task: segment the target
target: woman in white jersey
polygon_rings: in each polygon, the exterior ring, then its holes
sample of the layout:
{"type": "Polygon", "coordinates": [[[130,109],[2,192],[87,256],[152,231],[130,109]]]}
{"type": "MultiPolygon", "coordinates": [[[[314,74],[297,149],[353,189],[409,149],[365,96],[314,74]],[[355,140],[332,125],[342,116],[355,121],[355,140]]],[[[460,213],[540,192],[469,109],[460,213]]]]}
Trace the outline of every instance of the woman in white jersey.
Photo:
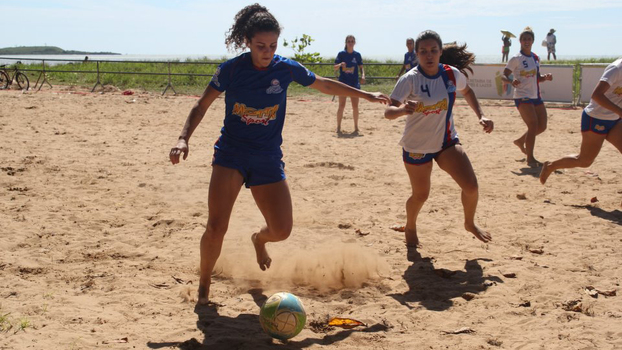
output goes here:
{"type": "Polygon", "coordinates": [[[517,108],[528,129],[523,135],[514,141],[521,151],[527,155],[527,162],[529,166],[534,167],[543,165],[535,159],[534,152],[536,136],[545,131],[547,126],[547,112],[540,95],[539,82],[553,79],[551,74],[540,75],[540,61],[538,56],[534,54],[531,50],[535,37],[533,32],[530,27],[526,27],[520,35],[519,39],[521,46],[520,52],[509,60],[504,70],[502,79],[505,83],[510,84],[514,87],[513,97],[517,108]],[[509,78],[512,73],[513,77],[509,78]]]}
{"type": "Polygon", "coordinates": [[[431,176],[434,159],[440,168],[450,174],[462,189],[462,200],[465,217],[465,229],[484,242],[491,241],[491,235],[477,226],[474,220],[478,199],[478,183],[471,164],[459,141],[454,126],[452,111],[457,89],[461,93],[475,113],[485,132],[490,133],[494,127],[493,121],[485,118],[474,92],[468,86],[465,72],[474,61],[474,56],[465,50],[466,45],[460,46],[453,45],[443,48],[441,38],[436,32],[428,30],[419,34],[415,43],[415,51],[419,59],[418,65],[400,77],[391,95],[391,104],[385,111],[385,118],[395,119],[401,116],[407,116],[406,125],[400,144],[403,148],[403,160],[411,183],[412,193],[406,204],[407,220],[405,231],[406,244],[410,247],[417,247],[419,243],[416,224],[417,217],[430,192],[431,176]],[[452,63],[454,67],[440,62],[452,63]]]}
{"type": "Polygon", "coordinates": [[[581,124],[582,140],[579,154],[567,156],[552,162],[545,162],[540,175],[540,181],[543,185],[553,171],[564,168],[589,167],[599,153],[605,140],[609,141],[613,145],[622,153],[622,111],[622,57],[608,65],[592,94],[590,102],[583,112],[581,124]]]}

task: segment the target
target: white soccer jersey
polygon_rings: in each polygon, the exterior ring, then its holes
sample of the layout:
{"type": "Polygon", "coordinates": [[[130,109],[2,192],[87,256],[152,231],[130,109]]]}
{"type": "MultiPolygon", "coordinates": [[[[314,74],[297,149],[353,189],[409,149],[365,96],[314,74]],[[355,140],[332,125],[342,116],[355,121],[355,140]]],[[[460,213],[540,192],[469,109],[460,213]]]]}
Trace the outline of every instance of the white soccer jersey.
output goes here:
{"type": "Polygon", "coordinates": [[[438,73],[434,76],[427,76],[418,66],[400,77],[390,97],[405,104],[409,99],[420,103],[415,112],[407,116],[405,129],[400,144],[407,152],[420,153],[435,153],[441,150],[445,142],[457,137],[453,122],[452,109],[456,90],[464,90],[467,85],[467,79],[460,71],[453,67],[450,68],[456,80],[455,87],[441,63],[438,73]]]}
{"type": "MultiPolygon", "coordinates": [[[[608,83],[611,87],[605,92],[605,96],[615,104],[622,107],[622,58],[620,58],[607,66],[600,80],[608,83]]],[[[610,110],[603,107],[591,99],[590,102],[584,111],[591,117],[604,120],[616,120],[620,117],[610,110]]]]}
{"type": "Polygon", "coordinates": [[[521,51],[509,60],[505,68],[511,70],[513,75],[513,79],[518,79],[520,83],[517,87],[514,87],[513,98],[516,99],[524,99],[522,98],[536,99],[540,98],[540,93],[538,77],[540,76],[539,70],[540,64],[539,57],[532,52],[529,56],[523,54],[521,49],[521,51]]]}

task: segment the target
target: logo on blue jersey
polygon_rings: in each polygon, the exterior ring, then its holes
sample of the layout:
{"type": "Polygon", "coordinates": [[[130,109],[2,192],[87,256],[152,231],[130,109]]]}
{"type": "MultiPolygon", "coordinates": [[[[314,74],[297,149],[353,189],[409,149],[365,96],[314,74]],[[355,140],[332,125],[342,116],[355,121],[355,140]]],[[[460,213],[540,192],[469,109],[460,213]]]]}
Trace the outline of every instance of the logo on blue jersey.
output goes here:
{"type": "Polygon", "coordinates": [[[240,117],[243,122],[247,125],[254,124],[260,124],[266,126],[268,125],[270,121],[277,119],[277,112],[279,108],[278,104],[273,106],[260,109],[249,107],[244,104],[240,103],[236,103],[233,107],[232,114],[240,117]]]}
{"type": "Polygon", "coordinates": [[[352,63],[357,64],[357,61],[355,57],[352,59],[352,63]]]}
{"type": "Polygon", "coordinates": [[[271,81],[271,85],[267,90],[266,88],[266,93],[269,94],[279,94],[284,91],[283,90],[278,79],[274,79],[271,81]]]}
{"type": "Polygon", "coordinates": [[[211,82],[218,87],[220,87],[220,84],[218,80],[218,77],[220,73],[220,67],[218,67],[215,72],[213,76],[212,77],[211,82]]]}

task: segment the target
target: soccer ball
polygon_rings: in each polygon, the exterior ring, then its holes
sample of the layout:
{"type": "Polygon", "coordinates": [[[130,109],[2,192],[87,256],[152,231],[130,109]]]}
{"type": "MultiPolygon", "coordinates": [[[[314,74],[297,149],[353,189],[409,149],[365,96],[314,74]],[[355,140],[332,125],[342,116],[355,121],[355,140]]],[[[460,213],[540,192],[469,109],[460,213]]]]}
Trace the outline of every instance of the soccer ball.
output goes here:
{"type": "Polygon", "coordinates": [[[290,339],[300,333],[306,322],[306,313],[303,305],[299,298],[290,293],[284,292],[279,292],[269,297],[261,308],[259,317],[261,326],[266,333],[272,337],[277,339],[284,340],[290,339]]]}

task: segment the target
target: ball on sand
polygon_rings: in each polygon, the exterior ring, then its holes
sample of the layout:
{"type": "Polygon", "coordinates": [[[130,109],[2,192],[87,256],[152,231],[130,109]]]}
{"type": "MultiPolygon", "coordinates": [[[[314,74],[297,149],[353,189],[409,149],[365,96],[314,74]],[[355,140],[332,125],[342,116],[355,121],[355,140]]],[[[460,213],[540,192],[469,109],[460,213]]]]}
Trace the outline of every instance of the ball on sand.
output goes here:
{"type": "Polygon", "coordinates": [[[261,325],[264,331],[273,338],[284,340],[290,339],[300,333],[306,322],[306,313],[303,305],[299,298],[290,293],[284,292],[280,292],[270,296],[262,306],[259,315],[261,325]]]}

